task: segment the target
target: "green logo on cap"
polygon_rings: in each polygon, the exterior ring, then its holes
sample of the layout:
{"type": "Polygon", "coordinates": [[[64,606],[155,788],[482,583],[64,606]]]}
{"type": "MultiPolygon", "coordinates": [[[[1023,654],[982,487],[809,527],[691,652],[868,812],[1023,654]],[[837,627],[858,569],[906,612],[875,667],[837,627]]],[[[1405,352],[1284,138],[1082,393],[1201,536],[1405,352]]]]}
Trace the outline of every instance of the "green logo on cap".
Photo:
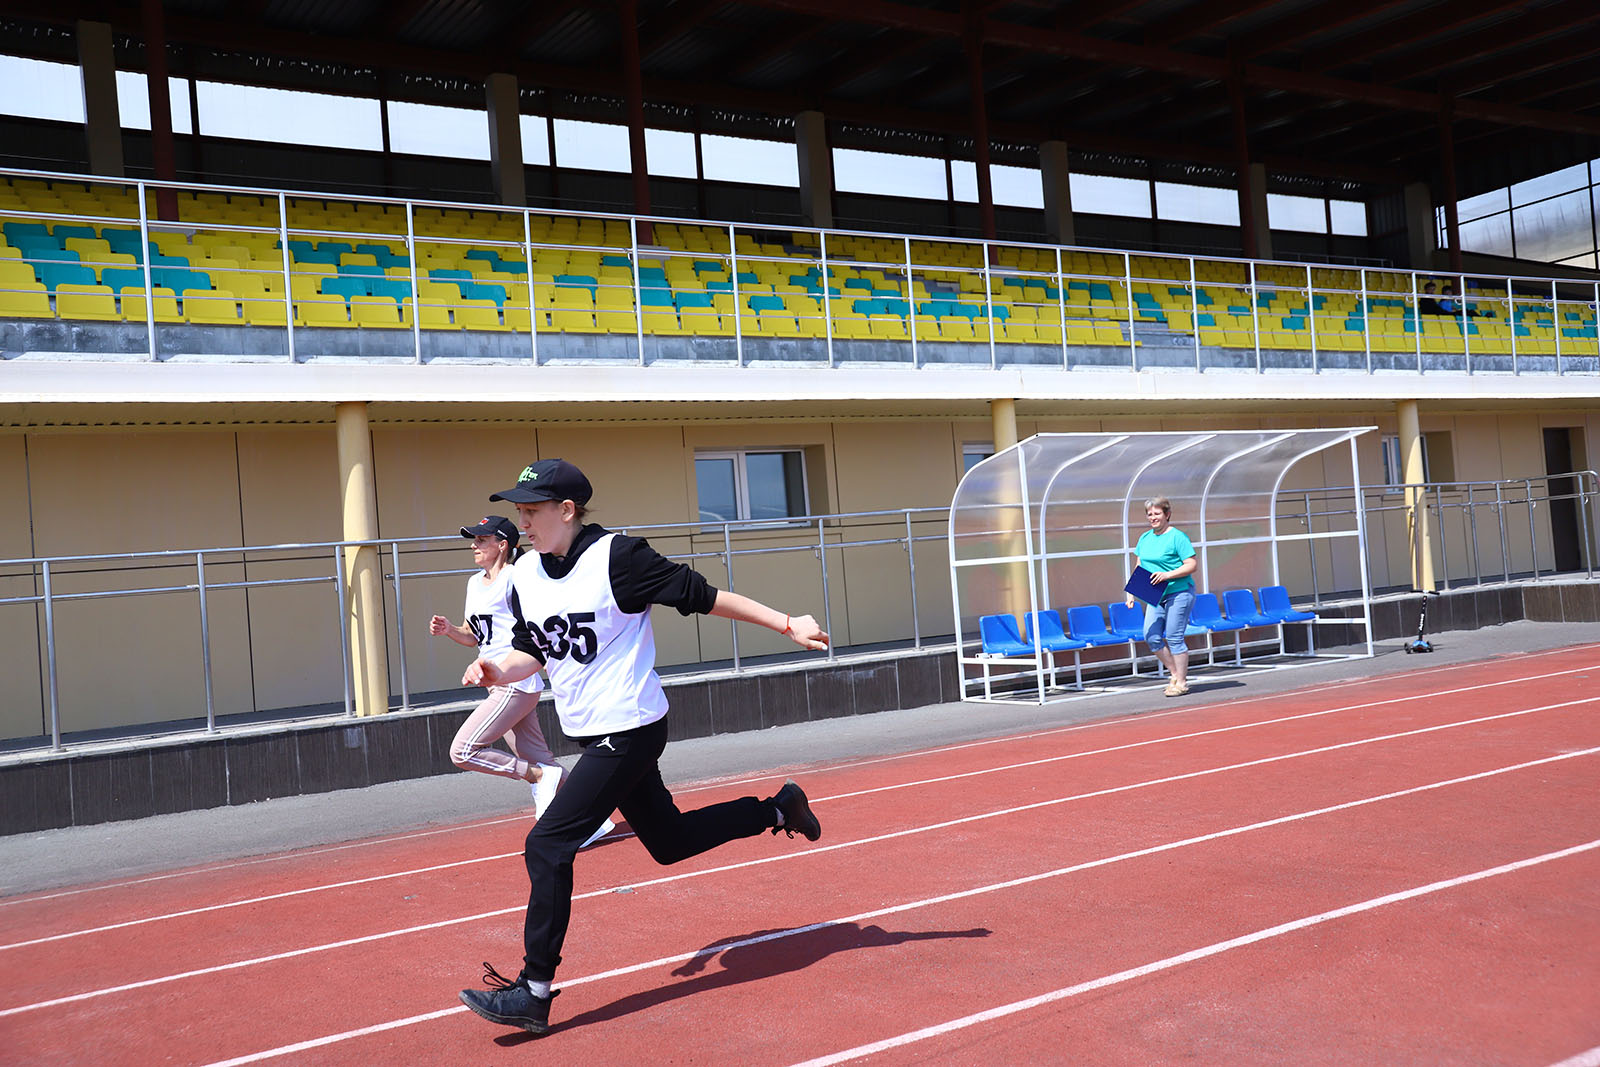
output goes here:
{"type": "Polygon", "coordinates": [[[519,482],[536,481],[538,476],[531,464],[523,469],[518,478],[519,482]]]}

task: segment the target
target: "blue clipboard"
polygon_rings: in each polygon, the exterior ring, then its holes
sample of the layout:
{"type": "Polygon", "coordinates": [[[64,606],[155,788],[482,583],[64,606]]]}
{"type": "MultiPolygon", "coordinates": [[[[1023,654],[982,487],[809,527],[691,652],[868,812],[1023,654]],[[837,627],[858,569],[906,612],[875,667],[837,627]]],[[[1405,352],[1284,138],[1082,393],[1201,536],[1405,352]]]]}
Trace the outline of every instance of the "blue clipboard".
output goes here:
{"type": "Polygon", "coordinates": [[[1152,574],[1141,566],[1136,566],[1124,588],[1125,592],[1144,602],[1153,606],[1159,605],[1165,590],[1164,584],[1156,583],[1152,579],[1152,574]]]}

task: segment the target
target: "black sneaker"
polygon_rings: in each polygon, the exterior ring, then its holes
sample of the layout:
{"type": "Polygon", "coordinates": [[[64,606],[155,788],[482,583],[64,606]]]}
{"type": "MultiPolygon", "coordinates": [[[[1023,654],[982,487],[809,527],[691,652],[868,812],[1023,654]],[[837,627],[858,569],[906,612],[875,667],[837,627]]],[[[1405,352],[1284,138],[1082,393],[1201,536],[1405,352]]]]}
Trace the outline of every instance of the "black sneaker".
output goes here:
{"type": "Polygon", "coordinates": [[[460,991],[459,998],[462,1003],[479,1016],[496,1023],[521,1028],[536,1035],[543,1035],[549,1028],[549,1011],[551,1002],[560,990],[553,990],[548,998],[535,997],[520,975],[516,980],[510,980],[501,975],[488,963],[484,963],[484,983],[491,987],[488,991],[473,989],[460,991]]]}
{"type": "Polygon", "coordinates": [[[810,808],[806,797],[800,786],[792,780],[788,780],[771,801],[783,815],[784,825],[773,827],[772,832],[775,836],[781,829],[791,838],[798,832],[804,835],[807,840],[814,842],[820,839],[820,823],[810,808]]]}

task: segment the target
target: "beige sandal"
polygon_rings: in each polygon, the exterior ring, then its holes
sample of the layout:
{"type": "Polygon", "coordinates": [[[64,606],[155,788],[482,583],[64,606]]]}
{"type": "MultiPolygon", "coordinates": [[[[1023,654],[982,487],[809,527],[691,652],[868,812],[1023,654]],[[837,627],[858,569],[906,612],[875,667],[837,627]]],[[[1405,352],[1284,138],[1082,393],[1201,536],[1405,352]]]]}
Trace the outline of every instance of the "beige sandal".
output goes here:
{"type": "Polygon", "coordinates": [[[1164,691],[1164,695],[1169,698],[1185,695],[1189,692],[1189,688],[1186,684],[1180,687],[1174,684],[1169,683],[1164,691]]]}

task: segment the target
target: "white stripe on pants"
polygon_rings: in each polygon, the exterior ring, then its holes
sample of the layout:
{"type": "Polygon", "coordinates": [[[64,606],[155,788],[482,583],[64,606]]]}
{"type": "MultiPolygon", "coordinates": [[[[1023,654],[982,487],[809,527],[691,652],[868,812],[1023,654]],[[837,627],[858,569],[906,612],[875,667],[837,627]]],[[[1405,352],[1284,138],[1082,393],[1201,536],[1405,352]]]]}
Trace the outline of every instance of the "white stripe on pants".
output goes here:
{"type": "Polygon", "coordinates": [[[464,723],[452,741],[450,755],[452,762],[459,767],[511,778],[523,778],[530,763],[553,764],[555,759],[545,740],[535,711],[540,694],[501,686],[491,687],[484,700],[464,723]],[[509,755],[492,747],[502,736],[515,755],[509,755]]]}

